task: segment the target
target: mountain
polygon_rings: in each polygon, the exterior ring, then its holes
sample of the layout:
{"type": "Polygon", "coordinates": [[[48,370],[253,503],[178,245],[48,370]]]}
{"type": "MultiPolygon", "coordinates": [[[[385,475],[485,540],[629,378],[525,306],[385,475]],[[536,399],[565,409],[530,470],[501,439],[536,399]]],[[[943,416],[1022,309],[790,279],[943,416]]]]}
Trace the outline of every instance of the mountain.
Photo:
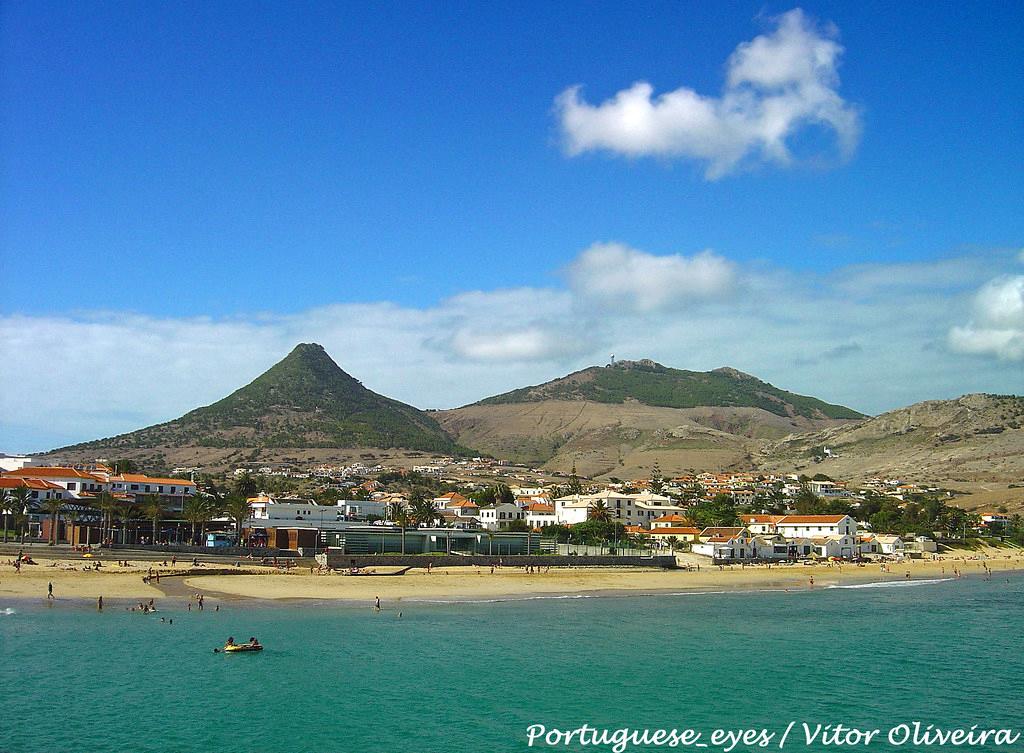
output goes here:
{"type": "Polygon", "coordinates": [[[705,372],[672,369],[650,360],[617,362],[606,367],[591,367],[539,385],[522,388],[436,415],[444,427],[461,442],[500,457],[566,471],[575,463],[582,474],[628,476],[642,474],[656,462],[667,472],[689,468],[750,467],[762,440],[780,438],[794,432],[805,432],[865,417],[852,409],[784,391],[755,377],[727,367],[705,372]]]}
{"type": "Polygon", "coordinates": [[[762,467],[813,467],[815,471],[844,478],[893,477],[912,480],[989,481],[1021,481],[1024,476],[1024,398],[1006,395],[968,394],[952,400],[925,401],[853,423],[795,435],[767,445],[763,449],[762,467]]]}
{"type": "Polygon", "coordinates": [[[436,452],[454,453],[461,449],[433,418],[416,408],[372,392],[338,366],[319,344],[299,344],[290,354],[252,382],[212,405],[196,409],[175,420],[114,437],[63,448],[59,453],[102,447],[106,452],[137,448],[197,446],[202,447],[303,448],[343,447],[348,448],[398,448],[436,452]]]}
{"type": "Polygon", "coordinates": [[[480,401],[474,405],[492,405],[540,402],[548,400],[566,400],[621,404],[631,400],[654,407],[684,408],[711,407],[756,407],[781,416],[801,416],[811,419],[859,419],[865,415],[851,409],[781,390],[748,374],[726,367],[707,372],[696,372],[669,368],[648,359],[636,361],[619,361],[605,367],[591,367],[537,386],[526,387],[480,401]]]}

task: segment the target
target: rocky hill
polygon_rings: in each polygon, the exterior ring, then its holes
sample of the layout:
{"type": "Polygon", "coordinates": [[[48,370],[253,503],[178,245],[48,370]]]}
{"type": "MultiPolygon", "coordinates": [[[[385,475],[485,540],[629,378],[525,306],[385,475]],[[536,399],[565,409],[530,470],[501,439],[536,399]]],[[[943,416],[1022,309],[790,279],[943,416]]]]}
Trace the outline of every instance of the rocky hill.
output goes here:
{"type": "Polygon", "coordinates": [[[192,447],[223,448],[400,448],[433,452],[455,453],[462,450],[430,415],[411,406],[377,394],[343,371],[319,344],[300,344],[285,358],[250,383],[214,404],[194,410],[177,419],[106,439],[97,440],[54,451],[70,457],[80,452],[124,454],[125,450],[192,447]]]}
{"type": "Polygon", "coordinates": [[[457,409],[436,413],[443,426],[461,442],[500,457],[566,471],[575,463],[581,473],[625,477],[641,475],[657,461],[665,473],[690,468],[750,467],[762,441],[863,418],[857,411],[783,390],[730,367],[701,373],[669,368],[650,360],[618,362],[606,367],[591,367],[539,385],[518,389],[457,409]]]}
{"type": "Polygon", "coordinates": [[[762,450],[761,467],[791,468],[811,464],[820,472],[841,477],[895,476],[910,479],[941,479],[953,481],[1024,481],[1024,397],[971,393],[953,400],[926,401],[853,423],[795,435],[767,445],[762,450]]]}

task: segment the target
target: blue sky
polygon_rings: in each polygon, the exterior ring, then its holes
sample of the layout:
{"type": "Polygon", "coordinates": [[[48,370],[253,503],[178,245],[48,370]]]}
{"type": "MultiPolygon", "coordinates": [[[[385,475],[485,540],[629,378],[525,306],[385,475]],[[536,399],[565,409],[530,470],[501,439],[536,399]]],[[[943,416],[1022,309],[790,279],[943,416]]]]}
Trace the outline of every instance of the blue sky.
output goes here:
{"type": "Polygon", "coordinates": [[[1024,11],[1019,3],[805,3],[801,5],[750,3],[411,4],[9,3],[0,6],[0,354],[7,364],[28,354],[46,367],[0,375],[0,449],[26,450],[128,430],[215,400],[279,359],[298,339],[315,339],[369,386],[422,407],[449,407],[618,355],[655,358],[682,369],[733,365],[787,387],[874,413],[921,399],[978,391],[1020,392],[1023,379],[1024,73],[1024,11]],[[769,145],[761,110],[784,89],[785,134],[769,145]],[[623,105],[636,82],[650,82],[653,99],[631,99],[644,112],[623,105]],[[802,53],[828,57],[805,76],[802,53]],[[785,63],[783,84],[765,77],[785,63]],[[678,107],[657,97],[679,91],[678,107]]]}

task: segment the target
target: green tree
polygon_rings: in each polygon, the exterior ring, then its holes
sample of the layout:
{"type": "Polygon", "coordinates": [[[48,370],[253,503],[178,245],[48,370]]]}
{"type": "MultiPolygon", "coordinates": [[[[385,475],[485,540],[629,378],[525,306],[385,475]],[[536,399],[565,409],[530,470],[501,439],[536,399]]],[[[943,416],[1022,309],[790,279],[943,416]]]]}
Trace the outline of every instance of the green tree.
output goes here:
{"type": "Polygon", "coordinates": [[[21,544],[24,545],[29,521],[28,507],[15,507],[12,516],[12,522],[19,535],[21,544]]]}
{"type": "Polygon", "coordinates": [[[132,502],[124,501],[116,504],[114,514],[121,524],[122,528],[121,543],[126,545],[128,542],[129,523],[134,519],[137,514],[137,508],[132,502]]]}
{"type": "Polygon", "coordinates": [[[722,493],[717,495],[711,500],[705,500],[692,507],[690,515],[699,527],[711,527],[734,526],[739,523],[738,512],[734,501],[731,495],[722,493]]]}
{"type": "Polygon", "coordinates": [[[244,524],[251,516],[252,508],[247,498],[236,493],[227,496],[224,500],[222,507],[222,512],[235,524],[236,541],[236,545],[240,546],[242,539],[242,532],[244,524]]]}
{"type": "Polygon", "coordinates": [[[794,498],[794,507],[797,513],[802,515],[813,514],[819,514],[822,510],[822,500],[812,492],[807,482],[802,482],[800,490],[794,498]]]}
{"type": "Polygon", "coordinates": [[[432,500],[421,494],[414,494],[410,502],[410,510],[412,518],[418,526],[431,526],[435,524],[440,517],[439,513],[432,500]]]}
{"type": "Polygon", "coordinates": [[[583,486],[578,476],[575,462],[574,460],[568,484],[568,495],[578,495],[583,494],[583,486]]]}
{"type": "Polygon", "coordinates": [[[572,537],[577,538],[584,543],[593,544],[625,539],[625,527],[619,522],[604,521],[593,519],[572,526],[572,537]]]}
{"type": "Polygon", "coordinates": [[[406,552],[406,529],[410,524],[412,519],[408,508],[404,502],[396,501],[389,504],[390,512],[389,516],[392,521],[400,527],[401,539],[401,552],[404,556],[406,552]]]}
{"type": "Polygon", "coordinates": [[[551,524],[542,527],[541,532],[542,536],[549,538],[554,538],[559,543],[567,543],[571,534],[571,528],[563,524],[551,524]]]}
{"type": "Polygon", "coordinates": [[[611,511],[603,500],[597,500],[588,507],[588,519],[591,520],[606,523],[611,521],[612,517],[611,511]]]}
{"type": "Polygon", "coordinates": [[[659,464],[655,461],[652,471],[649,487],[652,492],[656,494],[662,494],[665,486],[663,476],[659,464]]]}
{"type": "Polygon", "coordinates": [[[165,512],[164,504],[160,496],[153,494],[145,495],[140,499],[140,508],[141,512],[152,524],[151,544],[157,543],[157,530],[159,523],[165,512]]]}
{"type": "MultiPolygon", "coordinates": [[[[14,516],[21,514],[27,516],[31,502],[31,497],[28,488],[23,485],[14,489],[9,495],[9,500],[8,504],[14,516]]],[[[24,541],[24,534],[22,534],[22,544],[24,541]]]]}
{"type": "Polygon", "coordinates": [[[109,535],[109,532],[112,527],[113,516],[117,506],[117,501],[109,491],[101,491],[94,499],[89,502],[90,506],[100,512],[100,537],[101,541],[106,541],[109,535]]]}
{"type": "Polygon", "coordinates": [[[256,495],[259,490],[259,484],[257,480],[253,475],[246,471],[237,478],[234,483],[234,493],[247,499],[256,495]]]}
{"type": "Polygon", "coordinates": [[[7,488],[0,488],[0,509],[2,509],[3,519],[3,543],[8,543],[8,529],[9,515],[11,511],[9,508],[9,504],[11,500],[11,490],[7,488]]]}
{"type": "Polygon", "coordinates": [[[142,468],[136,461],[129,459],[121,459],[114,462],[112,466],[115,474],[133,474],[142,472],[142,468]]]}
{"type": "Polygon", "coordinates": [[[183,517],[191,526],[191,541],[196,542],[196,526],[201,526],[205,534],[205,524],[210,521],[216,512],[213,498],[203,495],[193,495],[186,500],[183,506],[183,517]]]}
{"type": "Polygon", "coordinates": [[[698,503],[703,497],[705,489],[699,482],[695,480],[684,489],[683,494],[683,501],[688,504],[693,504],[698,503]]]}

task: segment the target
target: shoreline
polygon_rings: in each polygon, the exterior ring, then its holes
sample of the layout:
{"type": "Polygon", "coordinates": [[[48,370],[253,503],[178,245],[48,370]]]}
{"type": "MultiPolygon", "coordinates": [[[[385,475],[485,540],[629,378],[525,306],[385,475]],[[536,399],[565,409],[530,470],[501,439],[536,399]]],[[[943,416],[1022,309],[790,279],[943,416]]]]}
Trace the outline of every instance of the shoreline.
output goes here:
{"type": "Polygon", "coordinates": [[[246,568],[250,574],[191,574],[174,576],[160,583],[143,583],[149,564],[121,569],[112,564],[105,573],[72,569],[83,561],[40,558],[38,565],[24,567],[18,575],[10,565],[0,565],[0,613],[7,604],[95,605],[98,595],[113,610],[154,599],[158,603],[185,610],[193,594],[202,593],[210,611],[219,606],[259,605],[272,607],[371,606],[379,595],[382,604],[451,604],[629,596],[706,595],[725,593],[806,592],[854,586],[910,584],[956,579],[955,569],[967,580],[1006,577],[1024,572],[1024,553],[980,556],[975,553],[961,553],[956,557],[888,563],[888,573],[877,562],[862,566],[847,564],[714,566],[702,563],[700,571],[625,567],[582,567],[552,568],[544,572],[527,573],[521,568],[490,568],[470,566],[414,571],[398,577],[355,577],[338,574],[310,574],[306,571],[246,568]],[[46,600],[47,584],[53,583],[56,602],[46,600]]]}

